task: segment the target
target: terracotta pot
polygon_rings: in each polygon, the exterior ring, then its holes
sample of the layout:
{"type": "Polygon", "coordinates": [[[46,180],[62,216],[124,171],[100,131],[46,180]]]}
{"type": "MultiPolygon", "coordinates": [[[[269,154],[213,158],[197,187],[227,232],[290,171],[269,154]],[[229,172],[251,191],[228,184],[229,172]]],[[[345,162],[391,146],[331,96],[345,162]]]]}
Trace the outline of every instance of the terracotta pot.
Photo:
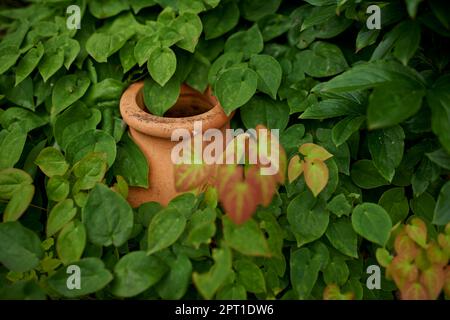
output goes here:
{"type": "Polygon", "coordinates": [[[224,134],[229,125],[232,115],[227,116],[216,98],[212,95],[209,87],[203,94],[183,84],[178,101],[163,117],[153,115],[148,112],[144,105],[142,91],[144,83],[140,81],[129,86],[122,96],[120,102],[120,109],[122,117],[128,125],[132,138],[147,158],[149,166],[149,188],[130,187],[128,198],[129,202],[134,208],[145,202],[156,201],[165,205],[178,194],[176,190],[173,175],[173,164],[171,158],[171,150],[179,142],[171,140],[172,132],[178,128],[183,128],[193,132],[195,121],[202,121],[202,128],[203,132],[210,128],[220,129],[224,134]]]}

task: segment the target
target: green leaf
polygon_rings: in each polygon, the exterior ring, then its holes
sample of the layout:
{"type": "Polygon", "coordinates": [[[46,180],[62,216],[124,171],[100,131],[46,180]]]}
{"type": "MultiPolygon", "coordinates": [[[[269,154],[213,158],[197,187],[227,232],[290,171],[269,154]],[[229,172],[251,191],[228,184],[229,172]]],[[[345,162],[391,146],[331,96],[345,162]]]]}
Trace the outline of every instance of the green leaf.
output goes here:
{"type": "Polygon", "coordinates": [[[64,264],[67,265],[80,260],[84,250],[86,243],[86,230],[84,225],[78,220],[74,220],[65,225],[59,234],[57,239],[56,248],[59,257],[64,264]]]}
{"type": "Polygon", "coordinates": [[[399,81],[403,83],[409,83],[416,87],[422,87],[424,86],[422,77],[414,70],[393,61],[387,61],[379,60],[374,62],[362,63],[356,65],[342,74],[333,78],[330,81],[316,85],[312,90],[314,92],[345,92],[359,90],[376,87],[394,81],[399,81]]]}
{"type": "Polygon", "coordinates": [[[120,297],[130,297],[135,296],[144,291],[159,281],[163,276],[167,270],[167,266],[157,257],[153,256],[149,256],[143,251],[135,251],[127,254],[121,258],[114,268],[114,273],[115,277],[111,289],[113,294],[120,297]]]}
{"type": "Polygon", "coordinates": [[[60,147],[65,150],[71,141],[84,132],[95,129],[101,120],[101,112],[95,108],[87,108],[81,101],[77,101],[68,109],[61,114],[57,116],[54,128],[54,135],[57,142],[60,147]]]}
{"type": "Polygon", "coordinates": [[[67,146],[66,150],[66,154],[67,160],[71,163],[76,163],[91,152],[106,153],[107,157],[106,159],[109,167],[111,167],[115,160],[116,156],[116,143],[113,137],[107,133],[103,131],[99,130],[90,130],[78,135],[73,139],[70,142],[67,146]]]}
{"type": "Polygon", "coordinates": [[[186,238],[185,243],[194,247],[198,249],[201,244],[209,244],[216,231],[215,218],[216,220],[216,213],[214,209],[209,207],[202,210],[198,210],[193,213],[187,226],[187,234],[186,238]]]}
{"type": "Polygon", "coordinates": [[[298,299],[306,299],[310,298],[311,292],[318,278],[319,271],[321,268],[322,261],[318,255],[314,255],[308,248],[302,248],[291,252],[290,260],[290,277],[292,285],[298,299]]]}
{"type": "Polygon", "coordinates": [[[3,213],[3,222],[11,221],[15,221],[19,219],[26,210],[30,204],[33,198],[35,191],[35,187],[32,185],[22,185],[21,188],[16,191],[12,196],[10,200],[3,213]]]}
{"type": "MultiPolygon", "coordinates": [[[[104,262],[97,258],[89,257],[91,258],[85,258],[72,264],[73,265],[78,267],[80,272],[80,289],[69,289],[67,285],[68,281],[70,282],[69,278],[71,274],[67,274],[67,268],[61,268],[48,279],[49,286],[58,293],[69,298],[74,298],[90,294],[98,291],[105,287],[113,278],[113,277],[109,270],[105,268],[104,262]]],[[[75,276],[74,272],[71,276],[75,276]]]]}
{"type": "Polygon", "coordinates": [[[150,74],[155,81],[162,87],[168,82],[175,72],[177,63],[175,53],[171,49],[166,47],[167,48],[158,48],[153,50],[148,61],[147,66],[150,74]]]}
{"type": "Polygon", "coordinates": [[[433,220],[433,224],[440,225],[444,225],[450,222],[450,182],[447,182],[441,189],[439,195],[434,212],[433,220]]]}
{"type": "Polygon", "coordinates": [[[419,47],[421,38],[421,29],[419,23],[411,20],[407,20],[398,25],[399,28],[401,28],[401,32],[394,46],[393,55],[405,65],[407,65],[410,59],[412,58],[419,47]]]}
{"type": "Polygon", "coordinates": [[[151,113],[158,116],[163,116],[163,114],[175,104],[178,99],[180,92],[180,84],[176,78],[177,77],[172,77],[166,84],[163,88],[157,83],[151,79],[146,79],[144,85],[143,93],[145,105],[148,110],[151,113]]]}
{"type": "Polygon", "coordinates": [[[433,162],[441,167],[445,169],[450,170],[450,154],[447,152],[442,148],[439,149],[434,151],[430,153],[427,153],[426,156],[433,162]]]}
{"type": "Polygon", "coordinates": [[[151,254],[166,248],[175,243],[184,231],[186,224],[186,219],[178,210],[171,208],[167,208],[157,213],[153,218],[148,228],[148,239],[147,254],[151,254]]]}
{"type": "Polygon", "coordinates": [[[344,215],[348,216],[351,213],[352,207],[348,201],[347,200],[344,194],[340,194],[335,196],[327,205],[327,210],[331,211],[333,213],[337,216],[340,217],[344,215]]]}
{"type": "Polygon", "coordinates": [[[369,103],[367,111],[367,118],[369,129],[374,129],[383,128],[398,124],[412,116],[418,112],[422,105],[422,99],[425,95],[425,89],[409,84],[403,84],[399,82],[393,82],[375,88],[369,99],[369,103]]]}
{"type": "Polygon", "coordinates": [[[4,112],[0,114],[0,124],[5,128],[9,128],[12,124],[17,123],[20,128],[25,132],[29,132],[35,129],[43,126],[48,123],[48,117],[40,114],[37,114],[25,109],[17,107],[8,107],[4,112]]]}
{"type": "Polygon", "coordinates": [[[348,116],[337,123],[333,126],[332,131],[332,137],[333,143],[337,146],[339,146],[346,142],[352,135],[354,133],[359,130],[361,126],[364,122],[366,118],[365,116],[348,116]]]}
{"type": "Polygon", "coordinates": [[[131,233],[133,226],[133,212],[130,206],[123,197],[111,190],[103,184],[97,184],[89,194],[87,201],[82,213],[83,221],[86,227],[87,234],[89,239],[93,244],[107,246],[112,245],[119,247],[127,241],[131,233]]]}
{"type": "Polygon", "coordinates": [[[225,112],[229,114],[234,110],[248,102],[255,93],[257,88],[258,76],[256,72],[246,67],[235,67],[225,71],[219,76],[215,85],[215,92],[225,112]]]}
{"type": "Polygon", "coordinates": [[[192,280],[192,265],[188,257],[183,254],[179,254],[169,265],[170,268],[169,271],[157,285],[156,290],[159,295],[162,299],[169,299],[174,300],[181,299],[185,294],[192,280]]]}
{"type": "Polygon", "coordinates": [[[246,20],[253,21],[257,21],[263,18],[268,15],[276,12],[281,4],[281,0],[244,0],[241,4],[242,11],[242,15],[246,20]]]}
{"type": "Polygon", "coordinates": [[[330,262],[323,272],[324,280],[326,284],[333,284],[342,285],[346,283],[348,279],[350,272],[348,267],[344,259],[340,257],[334,257],[330,262]]]}
{"type": "Polygon", "coordinates": [[[117,146],[117,156],[113,167],[114,175],[119,175],[125,178],[129,186],[134,186],[146,188],[148,187],[148,181],[149,167],[147,160],[142,152],[139,148],[133,141],[128,134],[125,134],[117,146]]]}
{"type": "Polygon", "coordinates": [[[369,133],[368,138],[368,145],[371,156],[372,154],[373,163],[383,177],[391,183],[395,173],[395,170],[399,165],[402,159],[404,150],[404,143],[405,135],[401,126],[395,126],[387,129],[376,130],[369,133]]]}
{"type": "Polygon", "coordinates": [[[269,55],[260,54],[252,56],[249,62],[249,67],[256,71],[258,75],[258,90],[265,93],[269,95],[274,99],[276,99],[278,89],[281,83],[282,74],[282,70],[280,65],[276,59],[269,55]]]}
{"type": "Polygon", "coordinates": [[[194,52],[200,37],[203,28],[202,23],[198,15],[191,13],[186,12],[176,18],[172,25],[183,38],[183,39],[176,43],[177,46],[192,53],[194,52]]]}
{"type": "Polygon", "coordinates": [[[49,178],[46,185],[46,192],[49,199],[53,201],[61,201],[65,199],[69,195],[70,189],[70,184],[68,180],[63,177],[59,176],[54,176],[50,178],[49,178]]]}
{"type": "Polygon", "coordinates": [[[410,200],[410,205],[412,212],[416,215],[420,217],[423,217],[429,221],[432,221],[434,212],[435,210],[436,202],[433,196],[426,192],[425,192],[421,194],[421,195],[410,200]]]}
{"type": "Polygon", "coordinates": [[[335,75],[344,71],[349,67],[339,47],[328,43],[318,41],[312,44],[309,49],[301,51],[298,55],[298,59],[305,62],[303,66],[305,73],[313,77],[326,77],[335,75]]]}
{"type": "Polygon", "coordinates": [[[359,160],[352,165],[351,172],[351,178],[356,185],[361,188],[366,189],[371,189],[379,187],[384,185],[388,185],[389,183],[379,172],[374,165],[373,161],[363,159],[365,160],[359,160]]]}
{"type": "Polygon", "coordinates": [[[157,34],[153,34],[139,39],[134,48],[134,56],[139,66],[142,66],[150,57],[153,51],[159,47],[160,43],[158,40],[157,34]]]}
{"type": "Polygon", "coordinates": [[[8,129],[0,130],[0,169],[8,168],[14,166],[20,158],[27,137],[26,134],[18,125],[15,124],[8,129]]]}
{"type": "Polygon", "coordinates": [[[41,151],[35,161],[35,164],[38,165],[41,170],[49,177],[58,176],[62,176],[66,173],[69,168],[69,166],[61,152],[55,148],[51,147],[47,147],[41,151]]]}
{"type": "Polygon", "coordinates": [[[260,268],[253,262],[249,260],[243,259],[238,259],[233,264],[236,271],[237,281],[238,283],[243,285],[248,292],[257,293],[261,293],[266,292],[266,285],[265,281],[264,276],[260,268]]]}
{"type": "Polygon", "coordinates": [[[324,119],[337,117],[342,116],[360,116],[363,110],[361,110],[361,105],[352,101],[345,99],[328,99],[315,103],[310,106],[301,114],[300,119],[324,119]]]}
{"type": "Polygon", "coordinates": [[[229,53],[225,53],[216,59],[211,66],[208,75],[208,82],[214,86],[219,76],[225,71],[231,67],[240,63],[243,58],[243,54],[240,52],[231,52],[229,53]]]}
{"type": "Polygon", "coordinates": [[[266,239],[261,229],[258,225],[255,220],[250,220],[240,225],[234,224],[227,216],[223,216],[223,227],[224,239],[229,247],[245,255],[252,256],[270,256],[271,253],[266,239]]]}
{"type": "Polygon", "coordinates": [[[4,91],[7,99],[17,105],[28,109],[34,111],[35,109],[35,105],[33,96],[34,90],[34,85],[33,80],[29,77],[16,86],[13,86],[13,79],[14,78],[10,77],[6,79],[6,83],[0,83],[0,90],[4,91]]]}
{"type": "Polygon", "coordinates": [[[247,129],[254,129],[258,125],[265,125],[269,129],[275,129],[284,130],[288,124],[289,118],[289,108],[286,103],[275,101],[267,97],[257,95],[252,98],[240,109],[241,119],[247,129]]]}
{"type": "Polygon", "coordinates": [[[217,7],[212,10],[207,11],[203,17],[203,22],[205,37],[206,40],[214,39],[219,37],[231,30],[238,24],[239,18],[239,8],[235,2],[230,1],[228,2],[221,2],[217,7]]]}
{"type": "Polygon", "coordinates": [[[94,152],[88,154],[73,166],[73,174],[77,179],[75,184],[73,187],[73,192],[76,192],[80,190],[88,190],[94,188],[97,182],[101,182],[107,170],[106,157],[106,153],[98,153],[94,152]]]}
{"type": "Polygon", "coordinates": [[[392,225],[391,219],[386,211],[379,205],[371,203],[364,203],[355,207],[352,214],[352,224],[355,231],[364,238],[381,246],[385,246],[389,238],[392,225]]]}
{"type": "Polygon", "coordinates": [[[56,82],[52,92],[52,114],[57,114],[64,110],[82,97],[86,92],[90,84],[89,78],[85,75],[80,75],[71,74],[62,77],[56,82]]]}
{"type": "Polygon", "coordinates": [[[122,11],[130,9],[129,8],[128,2],[117,1],[111,0],[93,0],[89,2],[89,10],[91,14],[95,17],[99,19],[103,19],[111,17],[116,15],[122,11]]]}
{"type": "Polygon", "coordinates": [[[428,104],[431,108],[432,114],[432,129],[434,133],[438,136],[439,140],[446,151],[450,154],[450,136],[448,133],[448,125],[450,122],[450,75],[445,75],[438,79],[434,85],[432,89],[427,92],[427,100],[428,104]]]}
{"type": "Polygon", "coordinates": [[[0,199],[4,200],[8,200],[25,185],[31,185],[33,182],[33,180],[29,174],[22,170],[13,168],[8,168],[0,170],[0,199]]]}
{"type": "Polygon", "coordinates": [[[346,255],[354,258],[358,258],[357,235],[354,231],[351,224],[350,219],[346,218],[342,218],[329,224],[328,228],[326,232],[326,237],[335,248],[346,255]]]}
{"type": "Polygon", "coordinates": [[[13,222],[0,223],[0,262],[7,268],[12,271],[19,272],[26,272],[38,266],[40,260],[44,254],[39,237],[32,231],[24,227],[17,221],[13,222]]]}
{"type": "Polygon", "coordinates": [[[257,24],[255,25],[248,29],[248,30],[236,32],[227,39],[224,49],[225,53],[232,52],[241,52],[244,54],[244,58],[250,58],[253,54],[257,54],[262,51],[264,46],[263,39],[257,24]]]}
{"type": "Polygon", "coordinates": [[[0,48],[0,75],[6,72],[11,67],[15,64],[20,55],[20,51],[19,50],[16,46],[9,45],[5,45],[1,47],[0,48]]]}
{"type": "Polygon", "coordinates": [[[326,232],[329,222],[329,214],[326,210],[324,204],[321,200],[317,200],[309,191],[304,191],[293,199],[289,204],[287,208],[287,219],[297,241],[297,246],[299,247],[305,244],[320,238],[326,232]]]}
{"type": "Polygon", "coordinates": [[[232,257],[231,250],[225,247],[223,248],[218,248],[213,250],[212,256],[214,260],[214,264],[208,272],[200,274],[196,272],[193,273],[192,277],[195,285],[202,296],[206,299],[212,299],[217,290],[218,290],[230,275],[232,271],[232,257]]]}
{"type": "Polygon", "coordinates": [[[50,51],[46,51],[43,57],[40,61],[38,66],[39,72],[45,82],[61,68],[64,64],[64,50],[60,48],[55,50],[50,51]]]}
{"type": "Polygon", "coordinates": [[[97,33],[93,33],[89,38],[86,43],[86,50],[98,63],[107,62],[108,57],[121,49],[128,39],[129,35],[122,33],[105,33],[99,32],[97,33]]]}
{"type": "Polygon", "coordinates": [[[397,223],[402,221],[408,216],[409,210],[408,200],[405,195],[405,192],[403,188],[393,188],[384,192],[377,203],[382,206],[389,214],[393,225],[397,224],[397,223]]]}
{"type": "Polygon", "coordinates": [[[16,86],[24,80],[38,65],[40,61],[44,54],[44,47],[41,42],[35,47],[28,51],[21,59],[17,65],[15,83],[16,86]]]}
{"type": "Polygon", "coordinates": [[[55,234],[75,217],[77,210],[72,199],[66,199],[56,204],[51,210],[47,220],[46,233],[48,239],[55,234]]]}

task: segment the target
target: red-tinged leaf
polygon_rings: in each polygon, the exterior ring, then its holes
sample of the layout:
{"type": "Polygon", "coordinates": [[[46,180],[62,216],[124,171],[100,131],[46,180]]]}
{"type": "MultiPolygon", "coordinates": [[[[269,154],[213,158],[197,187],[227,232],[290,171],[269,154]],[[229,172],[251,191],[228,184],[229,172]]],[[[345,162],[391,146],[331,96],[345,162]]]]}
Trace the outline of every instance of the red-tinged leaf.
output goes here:
{"type": "Polygon", "coordinates": [[[444,286],[443,289],[445,294],[449,299],[450,297],[450,266],[446,266],[445,271],[444,270],[445,274],[444,286]]]}
{"type": "Polygon", "coordinates": [[[429,268],[431,264],[424,249],[419,248],[418,251],[418,253],[414,261],[416,266],[422,271],[427,269],[429,268]]]}
{"type": "Polygon", "coordinates": [[[222,205],[226,213],[234,223],[241,224],[250,219],[253,214],[256,210],[257,206],[259,202],[257,191],[253,188],[246,182],[238,182],[236,183],[230,182],[225,185],[225,189],[220,198],[222,205]]]}
{"type": "Polygon", "coordinates": [[[307,185],[312,192],[315,197],[324,189],[327,184],[329,177],[329,173],[328,168],[325,163],[321,160],[317,159],[309,160],[311,159],[306,159],[304,165],[304,169],[305,181],[307,185]]]}
{"type": "Polygon", "coordinates": [[[175,187],[178,192],[183,192],[192,190],[206,183],[212,171],[212,166],[205,164],[179,164],[174,166],[174,175],[175,187]]]}
{"type": "Polygon", "coordinates": [[[448,264],[449,255],[441,248],[439,246],[436,242],[433,241],[428,244],[427,250],[426,248],[427,256],[428,260],[433,264],[444,266],[448,264]]]}
{"type": "Polygon", "coordinates": [[[259,203],[266,207],[270,204],[274,195],[276,191],[276,182],[274,176],[264,176],[260,174],[260,167],[253,166],[246,172],[246,176],[245,181],[249,184],[251,188],[253,188],[259,192],[259,199],[262,201],[259,203]]]}
{"type": "Polygon", "coordinates": [[[400,256],[395,256],[392,262],[389,266],[389,273],[392,277],[398,288],[402,289],[407,283],[417,282],[419,273],[417,266],[410,261],[400,256]]]}
{"type": "Polygon", "coordinates": [[[416,244],[408,235],[404,229],[403,230],[399,232],[395,239],[394,246],[395,251],[397,255],[409,261],[410,261],[414,260],[417,255],[418,251],[418,248],[416,244]]]}
{"type": "Polygon", "coordinates": [[[385,248],[378,248],[376,251],[376,256],[377,260],[381,266],[387,268],[390,263],[392,262],[393,258],[385,248]]]}
{"type": "Polygon", "coordinates": [[[242,166],[234,165],[227,165],[219,165],[217,171],[217,177],[215,185],[217,189],[220,199],[225,191],[225,187],[228,183],[232,183],[231,184],[243,181],[243,175],[244,171],[242,166]]]}
{"type": "Polygon", "coordinates": [[[401,291],[401,299],[404,300],[427,300],[430,298],[429,297],[426,290],[424,286],[418,282],[413,282],[406,284],[404,288],[401,291]]]}
{"type": "Polygon", "coordinates": [[[437,299],[441,291],[444,286],[445,278],[445,273],[443,267],[438,265],[432,265],[431,267],[423,271],[420,276],[420,283],[426,288],[429,298],[433,300],[437,299]]]}
{"type": "Polygon", "coordinates": [[[323,295],[323,299],[326,300],[353,300],[355,295],[351,292],[346,293],[342,293],[340,292],[340,288],[335,284],[328,284],[324,290],[323,295]]]}
{"type": "Polygon", "coordinates": [[[299,152],[303,154],[306,158],[313,160],[314,159],[318,159],[324,161],[332,157],[333,155],[328,152],[327,150],[320,146],[312,143],[305,143],[299,147],[299,152]]]}
{"type": "Polygon", "coordinates": [[[288,179],[289,183],[291,183],[295,180],[302,174],[303,170],[303,164],[304,162],[300,159],[299,155],[295,155],[289,162],[288,171],[288,179]]]}
{"type": "Polygon", "coordinates": [[[413,218],[410,223],[405,228],[407,235],[423,248],[425,248],[427,244],[427,229],[426,225],[421,219],[417,218],[413,218]]]}

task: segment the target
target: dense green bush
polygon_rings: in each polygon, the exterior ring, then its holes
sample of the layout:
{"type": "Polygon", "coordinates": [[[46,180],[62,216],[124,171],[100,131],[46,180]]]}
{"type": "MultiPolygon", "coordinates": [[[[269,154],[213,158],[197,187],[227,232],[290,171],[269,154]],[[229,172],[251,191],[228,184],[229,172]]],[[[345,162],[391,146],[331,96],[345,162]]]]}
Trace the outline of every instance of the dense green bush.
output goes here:
{"type": "Polygon", "coordinates": [[[443,227],[450,222],[450,67],[450,9],[445,0],[387,0],[382,2],[357,0],[315,0],[297,1],[265,0],[32,0],[7,2],[0,11],[0,210],[0,298],[122,297],[179,299],[183,298],[334,299],[394,299],[399,286],[403,298],[432,298],[450,294],[450,230],[443,227]],[[147,203],[133,210],[125,200],[129,186],[148,186],[146,160],[128,135],[118,109],[121,93],[131,83],[145,78],[144,98],[150,112],[161,116],[176,102],[182,82],[202,92],[210,84],[227,114],[236,109],[232,127],[252,128],[259,124],[280,130],[280,140],[289,158],[300,159],[299,146],[315,142],[334,156],[325,160],[329,173],[325,188],[315,197],[305,184],[304,174],[281,186],[268,207],[259,207],[251,219],[241,225],[234,225],[218,204],[213,191],[198,195],[184,193],[164,208],[157,203],[147,203]],[[367,266],[380,264],[389,270],[381,274],[381,289],[367,289],[367,266]],[[367,30],[367,7],[373,3],[381,8],[381,29],[367,30]],[[81,267],[81,290],[67,288],[68,265],[81,267]],[[81,7],[80,29],[68,29],[77,11],[66,12],[69,5],[81,7]]]}

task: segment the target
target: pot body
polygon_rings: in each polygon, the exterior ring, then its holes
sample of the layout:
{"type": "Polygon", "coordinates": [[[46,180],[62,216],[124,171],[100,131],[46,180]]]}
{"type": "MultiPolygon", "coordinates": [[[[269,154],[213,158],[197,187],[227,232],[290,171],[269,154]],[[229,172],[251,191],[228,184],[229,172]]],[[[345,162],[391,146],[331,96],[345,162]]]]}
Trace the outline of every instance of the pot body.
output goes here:
{"type": "Polygon", "coordinates": [[[150,114],[145,109],[142,94],[143,82],[138,82],[129,87],[122,96],[120,104],[121,113],[124,120],[128,125],[131,137],[146,157],[149,167],[148,188],[129,187],[128,201],[133,207],[137,207],[146,202],[155,201],[165,205],[172,199],[179,194],[175,189],[174,172],[174,166],[171,156],[173,147],[181,142],[171,140],[172,134],[175,129],[187,129],[193,136],[194,123],[201,121],[203,134],[208,128],[220,129],[224,135],[232,116],[226,116],[217,100],[211,93],[209,87],[205,93],[201,93],[186,85],[182,85],[179,98],[176,104],[166,113],[167,117],[161,117],[150,114]]]}

